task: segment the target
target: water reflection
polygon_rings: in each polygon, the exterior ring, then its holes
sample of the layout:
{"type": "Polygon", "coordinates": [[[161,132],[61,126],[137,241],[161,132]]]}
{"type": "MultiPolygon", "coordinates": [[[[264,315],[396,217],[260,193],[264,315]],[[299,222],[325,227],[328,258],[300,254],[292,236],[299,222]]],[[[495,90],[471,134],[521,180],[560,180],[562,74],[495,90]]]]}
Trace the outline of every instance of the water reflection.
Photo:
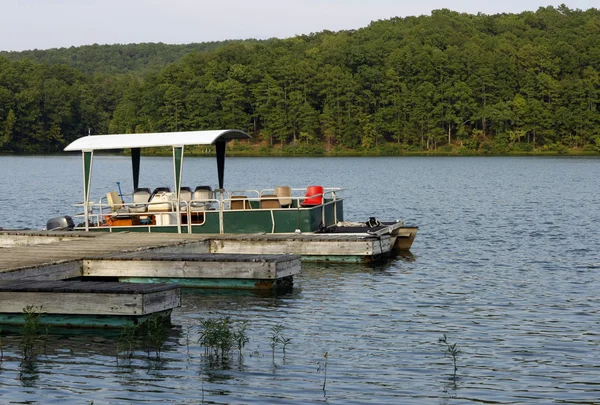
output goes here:
{"type": "Polygon", "coordinates": [[[22,383],[23,387],[31,388],[36,386],[36,384],[39,379],[39,369],[37,356],[32,357],[23,357],[19,365],[19,370],[20,372],[18,376],[19,381],[22,383]]]}
{"type": "Polygon", "coordinates": [[[181,290],[182,294],[182,301],[187,300],[205,299],[209,300],[213,297],[229,297],[233,299],[258,298],[264,298],[268,299],[285,297],[293,293],[293,286],[283,288],[259,289],[213,289],[191,288],[184,288],[181,290]]]}
{"type": "Polygon", "coordinates": [[[393,258],[393,261],[396,261],[409,263],[413,262],[417,260],[417,256],[411,252],[409,251],[405,251],[403,252],[397,252],[393,258]]]}

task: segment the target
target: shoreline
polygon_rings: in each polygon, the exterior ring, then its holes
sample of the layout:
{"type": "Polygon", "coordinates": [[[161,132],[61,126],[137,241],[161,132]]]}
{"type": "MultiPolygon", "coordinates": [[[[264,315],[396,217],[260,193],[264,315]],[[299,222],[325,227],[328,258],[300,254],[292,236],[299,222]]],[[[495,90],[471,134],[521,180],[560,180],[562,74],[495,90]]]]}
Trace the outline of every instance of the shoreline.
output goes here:
{"type": "MultiPolygon", "coordinates": [[[[317,152],[297,151],[290,148],[261,148],[255,147],[238,149],[234,147],[227,150],[227,157],[596,157],[600,156],[600,151],[584,150],[577,148],[563,149],[558,151],[552,150],[520,151],[509,151],[498,153],[492,153],[481,151],[447,150],[415,151],[393,151],[377,149],[373,150],[333,150],[329,151],[321,150],[317,152]]],[[[59,152],[35,153],[0,153],[0,157],[7,156],[69,156],[74,154],[57,151],[59,152]]],[[[214,157],[214,148],[199,150],[191,148],[185,151],[188,157],[214,157]]],[[[165,149],[146,151],[143,156],[171,156],[173,151],[165,149]]],[[[128,153],[108,152],[101,154],[114,155],[129,155],[128,153]]]]}

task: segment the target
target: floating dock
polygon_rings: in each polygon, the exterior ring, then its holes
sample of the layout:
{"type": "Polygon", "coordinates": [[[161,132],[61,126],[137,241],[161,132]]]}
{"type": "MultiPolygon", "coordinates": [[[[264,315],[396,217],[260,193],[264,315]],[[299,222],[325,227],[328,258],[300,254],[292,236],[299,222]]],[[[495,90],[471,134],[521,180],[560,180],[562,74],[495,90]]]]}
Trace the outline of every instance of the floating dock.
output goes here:
{"type": "Polygon", "coordinates": [[[62,281],[2,280],[0,284],[0,323],[18,325],[26,323],[27,313],[39,315],[39,325],[81,327],[122,327],[126,325],[136,325],[157,317],[168,320],[172,309],[180,306],[180,290],[178,286],[162,284],[132,284],[108,282],[62,281]]]}
{"type": "Polygon", "coordinates": [[[83,277],[82,259],[88,258],[140,251],[147,251],[171,253],[188,252],[209,253],[209,242],[199,239],[190,241],[182,235],[172,234],[105,234],[101,236],[95,234],[72,232],[60,232],[0,231],[0,242],[13,238],[20,242],[10,245],[0,245],[0,279],[61,280],[83,277]],[[26,242],[30,236],[32,241],[43,239],[47,236],[54,242],[34,244],[26,242]]]}
{"type": "MultiPolygon", "coordinates": [[[[270,288],[291,285],[293,276],[299,273],[301,268],[300,257],[296,255],[278,254],[234,254],[210,253],[210,241],[203,237],[174,234],[144,234],[134,233],[88,234],[84,237],[75,236],[69,239],[69,235],[78,232],[63,232],[63,240],[35,245],[29,243],[11,244],[12,247],[0,248],[0,280],[22,279],[33,280],[63,280],[84,277],[107,277],[122,281],[137,282],[160,282],[177,283],[187,287],[232,288],[270,288]]],[[[15,235],[22,239],[28,234],[21,230],[15,235]]],[[[32,233],[34,239],[42,238],[44,234],[32,233]]],[[[48,232],[50,238],[56,238],[55,232],[48,232]]]]}
{"type": "Polygon", "coordinates": [[[2,230],[0,227],[0,248],[14,247],[19,246],[31,246],[65,241],[70,240],[75,240],[79,238],[88,238],[94,236],[85,233],[65,232],[32,231],[16,231],[2,230]]]}
{"type": "Polygon", "coordinates": [[[142,322],[153,316],[168,316],[172,308],[179,306],[179,285],[186,287],[268,289],[290,286],[301,268],[300,260],[347,262],[371,261],[389,255],[392,249],[390,235],[310,234],[263,234],[207,235],[156,233],[130,233],[126,232],[106,233],[15,231],[0,231],[0,323],[23,323],[23,309],[32,308],[44,313],[45,322],[52,325],[109,326],[142,322]],[[86,278],[97,281],[60,281],[86,278]],[[129,283],[107,282],[103,280],[117,280],[129,283]]]}
{"type": "Polygon", "coordinates": [[[331,262],[351,262],[356,263],[373,261],[391,255],[391,237],[387,235],[378,236],[347,234],[324,234],[247,234],[211,235],[210,242],[210,251],[214,253],[247,253],[267,255],[284,252],[301,256],[302,261],[331,262]]]}
{"type": "Polygon", "coordinates": [[[111,257],[92,258],[83,260],[83,277],[103,277],[116,278],[122,282],[167,283],[175,283],[187,287],[216,288],[247,288],[268,289],[276,287],[290,287],[293,283],[293,276],[299,273],[301,267],[299,257],[294,255],[215,254],[171,253],[160,253],[143,251],[134,253],[115,255],[111,257]]]}
{"type": "Polygon", "coordinates": [[[81,234],[74,232],[50,232],[0,231],[0,323],[18,325],[26,322],[26,309],[42,314],[39,322],[44,325],[76,327],[119,327],[130,324],[140,324],[156,317],[168,319],[172,309],[180,305],[180,284],[187,287],[240,288],[264,289],[291,285],[293,276],[300,271],[300,257],[291,255],[262,256],[254,255],[227,255],[209,254],[210,242],[201,238],[189,238],[184,235],[154,234],[81,234]],[[97,281],[100,276],[132,283],[97,281]],[[86,277],[96,281],[80,281],[86,277]]]}
{"type": "Polygon", "coordinates": [[[67,279],[83,276],[82,259],[114,255],[120,253],[128,253],[145,251],[155,253],[203,254],[208,253],[266,255],[281,255],[282,253],[300,256],[302,261],[359,262],[368,262],[389,256],[393,250],[389,235],[316,234],[236,234],[214,235],[155,233],[130,233],[126,232],[100,233],[36,231],[0,231],[0,279],[67,279]]]}

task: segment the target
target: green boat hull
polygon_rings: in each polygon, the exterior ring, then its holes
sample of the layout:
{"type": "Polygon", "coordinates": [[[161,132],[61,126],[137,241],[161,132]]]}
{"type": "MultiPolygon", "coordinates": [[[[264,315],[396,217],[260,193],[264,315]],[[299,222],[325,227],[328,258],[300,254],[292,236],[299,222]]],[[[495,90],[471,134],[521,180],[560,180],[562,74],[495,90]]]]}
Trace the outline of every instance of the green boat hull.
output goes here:
{"type": "MultiPolygon", "coordinates": [[[[343,199],[326,201],[325,204],[313,207],[296,207],[281,209],[271,209],[226,210],[221,213],[215,210],[203,212],[203,222],[190,224],[182,223],[180,233],[207,234],[221,234],[220,217],[222,213],[224,234],[269,233],[293,233],[298,230],[303,233],[314,232],[324,227],[335,225],[336,221],[343,221],[343,199]]],[[[106,226],[89,227],[91,232],[146,232],[179,233],[179,227],[175,224],[164,225],[106,226]]]]}

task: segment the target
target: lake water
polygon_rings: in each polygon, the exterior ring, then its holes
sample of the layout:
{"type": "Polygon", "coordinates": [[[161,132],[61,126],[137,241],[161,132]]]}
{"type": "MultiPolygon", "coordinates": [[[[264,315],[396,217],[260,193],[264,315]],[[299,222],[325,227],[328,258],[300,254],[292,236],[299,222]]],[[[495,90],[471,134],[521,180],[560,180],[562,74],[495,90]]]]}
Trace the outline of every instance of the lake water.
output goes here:
{"type": "MultiPolygon", "coordinates": [[[[131,359],[116,359],[117,336],[104,333],[48,335],[38,357],[23,362],[20,335],[9,334],[2,339],[3,356],[0,365],[0,403],[37,404],[291,404],[321,403],[336,404],[506,404],[541,403],[600,404],[600,158],[454,158],[407,157],[399,158],[230,158],[226,163],[226,189],[264,188],[284,184],[299,186],[314,184],[344,187],[346,220],[387,219],[402,219],[421,228],[410,255],[377,265],[304,265],[292,291],[278,295],[260,295],[249,292],[186,292],[181,307],[174,311],[168,339],[159,360],[138,347],[131,359]],[[228,368],[209,365],[198,342],[200,322],[205,318],[226,316],[250,321],[244,358],[233,361],[228,368]],[[284,353],[269,346],[273,326],[283,325],[285,337],[292,338],[284,353]],[[451,358],[437,340],[444,334],[459,350],[455,380],[451,358]]],[[[48,218],[73,212],[69,204],[81,200],[81,163],[79,157],[1,157],[0,162],[0,228],[42,228],[48,218]]],[[[124,192],[131,191],[129,158],[108,156],[95,158],[93,197],[116,189],[115,181],[120,181],[124,192]]],[[[140,185],[150,187],[172,184],[171,158],[143,158],[140,185]]],[[[185,160],[185,185],[216,184],[216,166],[213,158],[198,158],[185,160]]]]}

